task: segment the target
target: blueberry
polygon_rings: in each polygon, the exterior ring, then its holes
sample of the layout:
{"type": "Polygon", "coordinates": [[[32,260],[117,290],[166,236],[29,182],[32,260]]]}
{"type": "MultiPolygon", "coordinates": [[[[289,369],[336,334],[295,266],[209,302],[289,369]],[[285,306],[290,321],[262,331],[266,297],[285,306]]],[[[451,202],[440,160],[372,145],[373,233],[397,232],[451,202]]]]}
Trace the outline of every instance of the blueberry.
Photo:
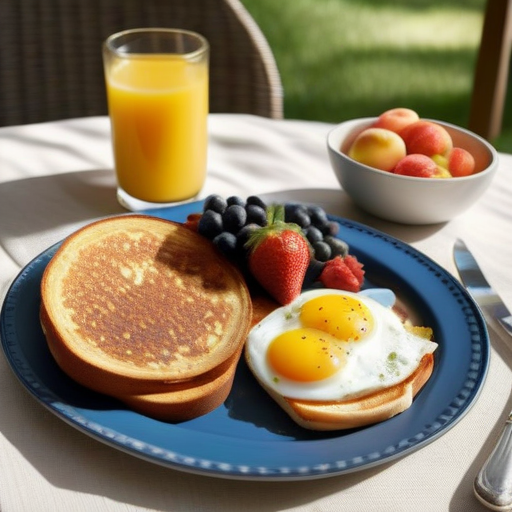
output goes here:
{"type": "Polygon", "coordinates": [[[338,223],[333,221],[330,221],[328,224],[329,230],[329,234],[333,236],[336,236],[339,232],[339,227],[340,227],[338,223]]]}
{"type": "Polygon", "coordinates": [[[294,223],[298,224],[302,228],[307,228],[311,223],[310,217],[308,213],[307,209],[304,205],[298,204],[289,203],[285,205],[285,221],[294,223]]]}
{"type": "Polygon", "coordinates": [[[293,216],[297,210],[301,210],[306,212],[307,214],[307,208],[303,205],[299,203],[285,203],[284,207],[285,213],[285,219],[288,220],[289,216],[293,216]]]}
{"type": "Polygon", "coordinates": [[[344,257],[349,253],[349,248],[348,244],[344,241],[338,238],[329,235],[324,238],[324,241],[330,246],[331,250],[331,259],[338,255],[344,257]]]}
{"type": "Polygon", "coordinates": [[[291,222],[295,222],[297,224],[302,228],[306,228],[310,226],[311,225],[311,221],[309,215],[301,210],[298,210],[295,215],[292,219],[291,222]]]}
{"type": "Polygon", "coordinates": [[[222,197],[216,194],[212,194],[207,197],[204,202],[203,211],[212,210],[221,214],[224,212],[227,207],[227,201],[222,197]]]}
{"type": "Polygon", "coordinates": [[[312,258],[306,272],[303,283],[303,288],[307,288],[313,285],[318,279],[322,271],[325,266],[325,262],[321,262],[313,258],[312,258]]]}
{"type": "Polygon", "coordinates": [[[318,221],[314,224],[316,228],[320,230],[324,236],[331,235],[331,233],[330,222],[327,220],[323,222],[318,221]]]}
{"type": "Polygon", "coordinates": [[[332,252],[330,247],[325,241],[319,241],[312,244],[314,252],[315,257],[318,261],[323,262],[328,261],[331,257],[332,252]]]}
{"type": "Polygon", "coordinates": [[[247,214],[247,223],[252,223],[257,224],[261,226],[267,226],[267,214],[265,209],[258,205],[252,204],[247,204],[245,209],[247,214]]]}
{"type": "Polygon", "coordinates": [[[314,244],[315,242],[322,241],[324,237],[322,232],[317,228],[314,226],[308,226],[304,231],[306,237],[310,243],[310,244],[314,244]]]}
{"type": "Polygon", "coordinates": [[[237,242],[236,236],[232,233],[226,232],[224,231],[216,236],[213,240],[213,244],[226,256],[230,258],[234,258],[236,256],[237,242]]]}
{"type": "Polygon", "coordinates": [[[247,218],[247,214],[245,208],[240,205],[234,204],[227,207],[222,217],[223,224],[224,226],[224,230],[233,233],[237,233],[246,223],[247,218]]]}
{"type": "Polygon", "coordinates": [[[198,232],[203,236],[211,240],[223,231],[223,222],[221,214],[213,210],[207,210],[202,214],[198,224],[198,232]]]}
{"type": "Polygon", "coordinates": [[[246,201],[240,197],[238,196],[231,196],[227,198],[227,204],[228,206],[237,205],[244,207],[245,207],[246,203],[246,201]]]}
{"type": "Polygon", "coordinates": [[[327,220],[326,222],[320,223],[315,224],[315,225],[324,235],[325,236],[330,236],[328,235],[334,236],[338,234],[339,230],[339,224],[336,222],[327,220]]]}
{"type": "Polygon", "coordinates": [[[328,221],[327,215],[324,209],[317,205],[310,205],[307,209],[309,215],[311,220],[311,223],[316,226],[323,225],[328,221]]]}
{"type": "Polygon", "coordinates": [[[260,228],[262,226],[252,223],[248,223],[244,227],[240,229],[236,235],[237,241],[237,246],[240,251],[245,252],[245,245],[249,239],[251,235],[255,230],[260,228]]]}
{"type": "Polygon", "coordinates": [[[248,197],[247,196],[246,204],[249,205],[256,205],[261,207],[264,209],[266,209],[266,205],[264,201],[258,196],[253,195],[248,197]]]}

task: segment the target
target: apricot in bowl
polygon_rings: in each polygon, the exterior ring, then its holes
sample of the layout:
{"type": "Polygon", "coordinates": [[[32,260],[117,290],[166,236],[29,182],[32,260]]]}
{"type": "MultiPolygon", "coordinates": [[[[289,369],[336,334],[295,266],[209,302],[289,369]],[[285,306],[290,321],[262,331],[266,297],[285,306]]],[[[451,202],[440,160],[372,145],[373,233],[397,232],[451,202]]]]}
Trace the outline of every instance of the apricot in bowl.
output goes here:
{"type": "MultiPolygon", "coordinates": [[[[460,148],[470,154],[474,161],[474,165],[472,174],[454,177],[450,174],[436,177],[421,177],[395,173],[394,170],[382,170],[358,161],[349,155],[357,137],[366,129],[378,127],[378,117],[356,119],[340,123],[331,130],[327,137],[328,154],[332,168],[342,188],[360,208],[383,219],[406,224],[430,224],[448,221],[464,212],[476,202],[489,186],[498,167],[498,154],[492,145],[482,138],[466,129],[444,122],[430,119],[420,120],[435,123],[449,134],[451,143],[445,149],[444,153],[431,155],[439,168],[446,170],[453,148],[460,148]]],[[[404,142],[407,148],[408,140],[404,137],[404,142]]],[[[463,161],[463,156],[458,155],[458,159],[463,161]]],[[[401,133],[407,128],[401,127],[401,133]]],[[[419,120],[411,120],[410,124],[419,120]]]]}

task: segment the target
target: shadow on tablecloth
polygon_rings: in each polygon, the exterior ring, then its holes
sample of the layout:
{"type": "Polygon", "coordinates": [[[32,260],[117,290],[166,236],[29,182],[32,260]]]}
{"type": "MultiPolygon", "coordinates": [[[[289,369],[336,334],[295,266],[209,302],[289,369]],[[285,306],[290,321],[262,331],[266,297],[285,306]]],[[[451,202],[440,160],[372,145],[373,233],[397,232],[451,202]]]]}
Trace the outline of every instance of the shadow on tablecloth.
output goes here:
{"type": "Polygon", "coordinates": [[[25,264],[38,254],[82,225],[97,218],[127,212],[117,203],[115,177],[112,170],[92,170],[23,179],[0,184],[0,244],[13,260],[21,266],[25,264]]]}

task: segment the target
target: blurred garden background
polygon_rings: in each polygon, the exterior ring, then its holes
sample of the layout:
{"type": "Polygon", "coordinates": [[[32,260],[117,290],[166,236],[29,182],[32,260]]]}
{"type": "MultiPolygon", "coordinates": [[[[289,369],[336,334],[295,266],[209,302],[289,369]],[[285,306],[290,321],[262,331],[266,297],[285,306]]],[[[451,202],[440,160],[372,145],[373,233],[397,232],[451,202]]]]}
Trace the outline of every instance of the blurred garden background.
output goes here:
{"type": "MultiPolygon", "coordinates": [[[[274,53],[284,87],[285,118],[337,122],[356,117],[375,116],[387,109],[400,106],[414,109],[423,117],[434,118],[467,127],[474,69],[482,28],[485,0],[242,0],[264,33],[274,53]]],[[[512,152],[512,116],[511,101],[507,101],[502,135],[493,143],[500,151],[512,152]]]]}

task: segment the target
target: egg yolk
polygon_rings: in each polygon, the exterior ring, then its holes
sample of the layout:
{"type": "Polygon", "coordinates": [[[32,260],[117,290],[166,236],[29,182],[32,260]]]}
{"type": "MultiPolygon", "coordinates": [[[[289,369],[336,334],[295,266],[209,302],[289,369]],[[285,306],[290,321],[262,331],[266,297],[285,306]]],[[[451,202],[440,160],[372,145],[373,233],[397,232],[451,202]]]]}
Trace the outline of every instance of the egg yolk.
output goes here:
{"type": "Polygon", "coordinates": [[[346,354],[345,349],[339,341],[326,333],[313,328],[299,328],[282,333],[270,343],[267,354],[269,364],[277,373],[286,378],[300,382],[312,382],[324,379],[334,374],[342,368],[346,360],[346,354]]]}
{"type": "Polygon", "coordinates": [[[365,337],[373,328],[373,317],[368,307],[355,297],[343,295],[324,295],[310,300],[304,304],[301,309],[300,318],[302,326],[321,330],[331,335],[340,340],[347,341],[358,341],[365,337]]]}

